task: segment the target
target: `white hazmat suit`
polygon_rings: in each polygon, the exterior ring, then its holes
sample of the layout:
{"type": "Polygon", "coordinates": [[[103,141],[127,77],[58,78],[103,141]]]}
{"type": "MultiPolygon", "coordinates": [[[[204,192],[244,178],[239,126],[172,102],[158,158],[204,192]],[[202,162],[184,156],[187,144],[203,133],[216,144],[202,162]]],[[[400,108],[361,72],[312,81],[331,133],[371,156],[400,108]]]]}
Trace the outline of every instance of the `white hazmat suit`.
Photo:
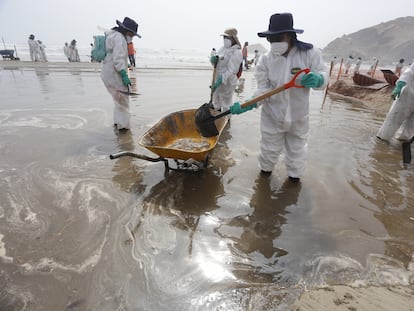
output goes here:
{"type": "MultiPolygon", "coordinates": [[[[285,160],[288,176],[296,178],[300,178],[304,172],[306,156],[309,125],[309,88],[289,88],[261,102],[261,136],[259,162],[261,170],[271,172],[276,164],[281,153],[285,150],[285,160]]],[[[291,80],[297,71],[308,68],[313,72],[323,75],[324,82],[318,89],[323,89],[328,81],[328,70],[322,59],[320,51],[314,48],[305,50],[293,46],[287,56],[281,56],[277,53],[269,52],[263,55],[255,68],[255,75],[258,87],[255,97],[283,85],[291,80]]],[[[296,80],[296,84],[300,85],[301,75],[296,80]]]]}
{"type": "Polygon", "coordinates": [[[414,63],[405,70],[397,81],[404,81],[406,84],[401,90],[400,96],[394,101],[381,127],[377,133],[377,136],[383,140],[390,141],[399,129],[402,131],[399,134],[398,139],[403,140],[409,140],[414,134],[414,63]]]}
{"type": "Polygon", "coordinates": [[[42,60],[46,62],[48,61],[47,58],[45,48],[47,47],[40,41],[38,41],[41,54],[41,56],[42,60]]]}
{"type": "Polygon", "coordinates": [[[65,44],[63,48],[64,54],[68,60],[69,62],[70,60],[70,49],[68,43],[65,43],[65,44]]]}
{"type": "Polygon", "coordinates": [[[69,46],[69,50],[68,48],[69,54],[69,61],[72,62],[80,62],[80,58],[78,50],[75,43],[72,42],[69,46]]]}
{"type": "Polygon", "coordinates": [[[106,56],[103,62],[101,77],[109,93],[111,94],[114,101],[114,124],[116,124],[118,129],[130,129],[129,99],[128,95],[122,94],[119,90],[127,91],[127,87],[124,86],[121,76],[118,72],[122,70],[128,71],[128,61],[127,42],[125,36],[118,31],[112,30],[107,37],[105,42],[106,50],[106,56]]]}
{"type": "Polygon", "coordinates": [[[40,61],[42,57],[41,55],[41,51],[39,43],[35,40],[34,41],[34,36],[33,39],[28,38],[28,43],[29,47],[30,55],[32,61],[40,61]]]}
{"type": "Polygon", "coordinates": [[[215,109],[222,108],[223,111],[228,110],[233,103],[233,94],[236,88],[238,81],[237,74],[243,59],[241,49],[238,44],[234,44],[233,46],[229,47],[223,47],[219,49],[217,53],[218,59],[217,67],[216,72],[216,81],[221,75],[222,79],[222,84],[214,91],[213,96],[213,105],[215,109]]]}

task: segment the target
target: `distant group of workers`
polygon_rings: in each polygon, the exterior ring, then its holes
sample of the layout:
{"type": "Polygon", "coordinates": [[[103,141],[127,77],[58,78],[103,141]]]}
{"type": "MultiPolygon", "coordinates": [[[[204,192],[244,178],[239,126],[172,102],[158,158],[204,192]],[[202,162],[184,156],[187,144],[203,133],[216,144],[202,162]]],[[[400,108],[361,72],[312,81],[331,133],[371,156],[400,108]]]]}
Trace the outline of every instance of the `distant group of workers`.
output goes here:
{"type": "MultiPolygon", "coordinates": [[[[32,61],[48,62],[45,50],[46,46],[39,40],[35,40],[35,35],[31,34],[28,39],[29,51],[30,57],[32,61]]],[[[69,62],[80,62],[80,57],[76,43],[78,43],[74,38],[69,45],[66,41],[63,50],[65,56],[69,62]]],[[[127,44],[128,50],[128,57],[130,64],[130,66],[134,67],[136,66],[135,59],[136,50],[131,39],[127,44]]],[[[91,55],[91,62],[95,61],[91,55]]],[[[93,43],[91,43],[92,49],[93,47],[93,43]]]]}
{"type": "Polygon", "coordinates": [[[35,35],[31,34],[28,39],[29,51],[31,60],[33,61],[48,62],[47,57],[45,51],[46,46],[39,40],[35,40],[35,35]]]}
{"type": "MultiPolygon", "coordinates": [[[[360,67],[362,63],[362,61],[361,57],[358,57],[354,64],[354,58],[351,54],[347,59],[344,64],[345,70],[344,74],[350,74],[352,65],[355,64],[354,70],[353,73],[355,73],[359,74],[360,72],[360,67]]],[[[369,75],[373,76],[377,67],[379,63],[379,59],[377,57],[373,57],[368,70],[367,70],[366,74],[369,75]]],[[[400,59],[396,65],[395,68],[394,72],[398,77],[401,75],[402,69],[403,69],[405,60],[404,59],[400,59]]],[[[335,66],[338,62],[337,58],[338,57],[334,56],[331,61],[331,71],[335,66]]]]}
{"type": "Polygon", "coordinates": [[[80,62],[80,58],[78,50],[76,45],[77,41],[74,39],[72,39],[70,46],[66,41],[63,49],[64,53],[69,62],[80,62]]]}

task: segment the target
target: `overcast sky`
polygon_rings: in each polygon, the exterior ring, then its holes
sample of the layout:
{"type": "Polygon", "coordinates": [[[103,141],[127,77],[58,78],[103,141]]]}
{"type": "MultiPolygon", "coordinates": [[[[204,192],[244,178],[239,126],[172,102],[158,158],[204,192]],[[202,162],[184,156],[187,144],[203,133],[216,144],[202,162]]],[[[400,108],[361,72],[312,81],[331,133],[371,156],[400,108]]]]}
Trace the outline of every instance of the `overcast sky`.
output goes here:
{"type": "MultiPolygon", "coordinates": [[[[62,45],[76,38],[79,46],[88,46],[92,41],[92,35],[101,33],[98,26],[108,28],[116,26],[116,21],[128,16],[137,21],[142,39],[134,39],[135,47],[156,48],[179,48],[211,51],[211,47],[221,47],[222,39],[219,35],[228,27],[238,28],[240,42],[261,43],[267,48],[266,40],[257,37],[257,32],[267,30],[270,16],[275,13],[290,12],[294,15],[294,27],[306,30],[303,34],[298,36],[300,40],[312,43],[322,49],[335,38],[400,17],[414,16],[414,0],[364,0],[258,0],[254,1],[234,0],[120,0],[113,1],[103,0],[71,0],[67,1],[55,0],[0,0],[0,35],[6,43],[17,44],[26,44],[29,35],[33,34],[47,45],[62,45]]],[[[1,42],[0,49],[5,48],[1,42]]]]}

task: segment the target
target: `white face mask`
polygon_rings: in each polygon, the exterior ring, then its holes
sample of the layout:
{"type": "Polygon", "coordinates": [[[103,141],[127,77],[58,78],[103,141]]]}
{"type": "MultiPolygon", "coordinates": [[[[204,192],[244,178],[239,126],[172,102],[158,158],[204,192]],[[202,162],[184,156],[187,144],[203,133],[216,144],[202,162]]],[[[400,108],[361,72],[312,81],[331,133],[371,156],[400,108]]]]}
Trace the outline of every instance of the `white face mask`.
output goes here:
{"type": "Polygon", "coordinates": [[[224,38],[223,43],[224,43],[224,47],[226,48],[230,48],[232,44],[232,41],[230,39],[226,38],[224,38]]]}
{"type": "Polygon", "coordinates": [[[271,52],[279,56],[284,54],[288,49],[288,43],[286,42],[271,42],[271,52]]]}
{"type": "Polygon", "coordinates": [[[130,36],[126,36],[126,40],[128,44],[129,43],[132,42],[133,38],[130,36]]]}

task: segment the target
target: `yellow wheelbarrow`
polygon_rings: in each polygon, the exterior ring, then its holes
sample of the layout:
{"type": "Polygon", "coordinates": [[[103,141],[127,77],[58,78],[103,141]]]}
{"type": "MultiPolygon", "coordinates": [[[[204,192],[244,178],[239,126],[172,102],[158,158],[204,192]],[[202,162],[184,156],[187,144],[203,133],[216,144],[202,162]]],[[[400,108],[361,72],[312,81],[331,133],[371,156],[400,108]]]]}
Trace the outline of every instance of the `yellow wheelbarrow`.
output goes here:
{"type": "Polygon", "coordinates": [[[228,121],[228,118],[223,118],[217,119],[215,124],[219,132],[219,136],[209,137],[202,136],[196,126],[195,117],[195,113],[197,109],[189,109],[171,113],[162,119],[147,131],[139,138],[138,143],[158,156],[159,157],[151,157],[144,155],[126,151],[122,151],[110,155],[110,159],[114,159],[126,156],[129,156],[153,162],[163,161],[166,169],[181,170],[198,170],[203,169],[207,166],[209,153],[213,150],[217,143],[221,133],[224,129],[228,121]],[[175,161],[175,167],[170,166],[169,160],[175,161]]]}

